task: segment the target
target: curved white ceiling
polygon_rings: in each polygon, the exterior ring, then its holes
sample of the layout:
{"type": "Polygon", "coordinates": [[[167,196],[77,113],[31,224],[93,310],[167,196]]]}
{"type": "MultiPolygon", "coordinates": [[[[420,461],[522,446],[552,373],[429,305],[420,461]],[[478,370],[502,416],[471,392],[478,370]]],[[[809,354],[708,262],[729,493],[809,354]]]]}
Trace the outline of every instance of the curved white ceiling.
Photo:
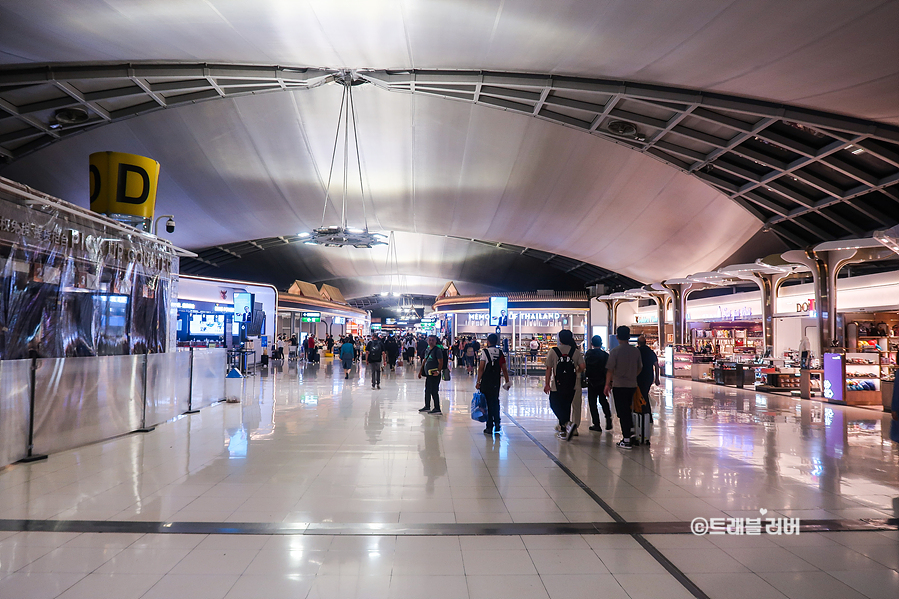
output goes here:
{"type": "Polygon", "coordinates": [[[899,3],[892,0],[817,0],[813,2],[786,2],[782,0],[669,0],[664,2],[633,0],[556,0],[552,2],[516,0],[157,0],[149,3],[130,0],[33,0],[3,3],[0,14],[0,63],[145,60],[217,61],[359,68],[430,68],[504,70],[613,78],[660,83],[755,97],[895,123],[899,122],[899,3]]]}
{"type": "MultiPolygon", "coordinates": [[[[378,2],[373,0],[178,0],[143,2],[128,0],[33,0],[0,5],[0,64],[40,62],[158,60],[288,64],[338,68],[442,68],[517,71],[626,79],[732,93],[899,124],[899,61],[886,58],[899,55],[899,1],[818,0],[815,4],[777,0],[560,1],[452,0],[378,2]]],[[[500,241],[573,257],[646,282],[712,269],[752,237],[762,223],[710,186],[652,158],[607,141],[537,119],[434,97],[394,94],[363,85],[356,89],[364,169],[371,194],[369,218],[372,228],[500,241]]],[[[68,138],[14,162],[2,174],[71,201],[87,205],[87,157],[93,151],[116,150],[152,156],[162,163],[157,213],[176,213],[180,225],[172,240],[189,248],[295,233],[321,224],[321,203],[341,88],[330,85],[315,89],[219,100],[148,114],[68,138]]],[[[332,276],[367,276],[358,260],[332,276]]],[[[449,271],[409,273],[422,277],[453,278],[449,271]]],[[[350,224],[360,222],[360,209],[353,210],[350,224]]]]}
{"type": "MultiPolygon", "coordinates": [[[[525,116],[439,98],[394,94],[367,85],[355,89],[363,169],[369,194],[368,217],[372,228],[500,241],[569,256],[645,282],[712,268],[733,253],[761,227],[762,223],[710,186],[650,157],[593,136],[525,116]]],[[[182,224],[172,241],[190,249],[267,236],[290,235],[319,226],[341,89],[337,84],[320,88],[222,100],[156,112],[86,132],[18,160],[3,170],[2,174],[73,202],[87,204],[87,158],[93,151],[116,150],[151,156],[162,163],[157,213],[175,213],[182,224]]],[[[349,225],[362,225],[362,211],[355,188],[351,187],[349,225]]],[[[338,222],[338,213],[331,209],[325,224],[338,222]]],[[[331,193],[340,197],[339,184],[331,193]]]]}

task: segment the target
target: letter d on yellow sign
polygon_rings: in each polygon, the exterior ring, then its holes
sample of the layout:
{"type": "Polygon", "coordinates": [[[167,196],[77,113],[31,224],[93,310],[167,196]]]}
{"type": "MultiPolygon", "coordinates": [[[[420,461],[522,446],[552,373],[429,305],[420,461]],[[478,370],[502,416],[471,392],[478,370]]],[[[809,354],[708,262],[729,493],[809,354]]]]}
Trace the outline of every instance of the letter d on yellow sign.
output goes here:
{"type": "Polygon", "coordinates": [[[121,222],[148,230],[154,214],[158,177],[160,166],[158,162],[146,157],[130,154],[114,152],[99,152],[90,155],[90,206],[93,211],[105,214],[121,222]]]}

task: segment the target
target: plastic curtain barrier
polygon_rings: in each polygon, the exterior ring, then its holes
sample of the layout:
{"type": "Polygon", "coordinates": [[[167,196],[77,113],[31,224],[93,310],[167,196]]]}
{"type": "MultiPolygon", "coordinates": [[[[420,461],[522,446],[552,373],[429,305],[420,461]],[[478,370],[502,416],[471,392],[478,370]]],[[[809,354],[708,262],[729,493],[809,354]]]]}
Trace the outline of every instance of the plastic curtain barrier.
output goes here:
{"type": "Polygon", "coordinates": [[[0,193],[0,361],[32,357],[55,358],[159,353],[174,349],[169,326],[178,259],[171,249],[136,231],[132,234],[83,218],[61,206],[33,204],[4,189],[0,193]]]}

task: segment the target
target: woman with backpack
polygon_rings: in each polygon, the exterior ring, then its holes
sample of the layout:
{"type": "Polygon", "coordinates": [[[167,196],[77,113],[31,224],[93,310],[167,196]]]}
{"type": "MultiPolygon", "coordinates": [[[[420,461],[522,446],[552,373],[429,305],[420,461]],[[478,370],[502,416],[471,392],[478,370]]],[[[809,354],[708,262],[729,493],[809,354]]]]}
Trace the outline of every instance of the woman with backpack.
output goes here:
{"type": "Polygon", "coordinates": [[[585,369],[584,355],[576,345],[573,334],[570,330],[564,329],[559,332],[557,346],[548,352],[545,361],[545,377],[544,392],[549,395],[550,406],[559,421],[559,439],[569,440],[576,433],[577,425],[571,419],[572,402],[576,394],[581,394],[580,381],[580,375],[585,369]]]}

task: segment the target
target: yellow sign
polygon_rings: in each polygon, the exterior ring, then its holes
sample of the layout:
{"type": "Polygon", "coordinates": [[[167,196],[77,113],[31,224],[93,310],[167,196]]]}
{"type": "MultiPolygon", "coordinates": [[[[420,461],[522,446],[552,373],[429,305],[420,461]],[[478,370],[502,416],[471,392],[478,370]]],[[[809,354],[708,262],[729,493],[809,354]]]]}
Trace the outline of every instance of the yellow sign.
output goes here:
{"type": "Polygon", "coordinates": [[[99,152],[90,155],[90,206],[93,211],[110,215],[128,215],[152,220],[154,212],[160,164],[152,159],[137,155],[114,152],[99,152]]]}

